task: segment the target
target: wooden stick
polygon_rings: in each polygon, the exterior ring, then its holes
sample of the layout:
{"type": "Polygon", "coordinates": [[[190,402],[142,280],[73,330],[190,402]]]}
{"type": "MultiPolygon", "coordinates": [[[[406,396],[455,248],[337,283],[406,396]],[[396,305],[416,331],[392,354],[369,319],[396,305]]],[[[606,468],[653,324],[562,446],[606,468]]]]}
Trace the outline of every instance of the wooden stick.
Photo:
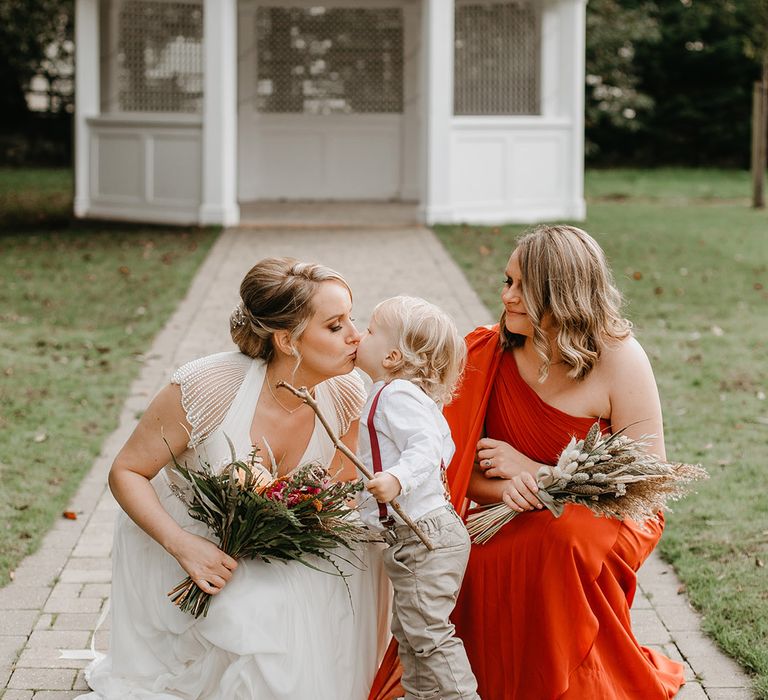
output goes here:
{"type": "MultiPolygon", "coordinates": [[[[276,385],[279,388],[285,388],[301,399],[311,407],[315,413],[337,449],[345,455],[368,480],[372,479],[373,475],[351,450],[336,436],[316,402],[306,387],[296,388],[284,381],[278,381],[276,385]]],[[[401,506],[393,499],[389,504],[406,525],[415,533],[428,550],[433,551],[434,546],[426,535],[410,517],[403,511],[401,506]]]]}

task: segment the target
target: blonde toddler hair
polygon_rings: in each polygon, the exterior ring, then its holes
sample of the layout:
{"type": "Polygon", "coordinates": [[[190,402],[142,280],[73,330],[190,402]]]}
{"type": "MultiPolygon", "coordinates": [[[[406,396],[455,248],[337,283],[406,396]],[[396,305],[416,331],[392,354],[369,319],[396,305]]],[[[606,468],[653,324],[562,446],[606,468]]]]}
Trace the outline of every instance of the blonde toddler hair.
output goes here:
{"type": "Polygon", "coordinates": [[[452,318],[438,307],[421,298],[405,296],[396,296],[379,303],[373,311],[372,319],[384,325],[392,332],[402,357],[399,363],[389,370],[393,377],[406,379],[417,385],[435,402],[442,405],[449,403],[453,397],[463,370],[466,357],[466,346],[452,318]]]}

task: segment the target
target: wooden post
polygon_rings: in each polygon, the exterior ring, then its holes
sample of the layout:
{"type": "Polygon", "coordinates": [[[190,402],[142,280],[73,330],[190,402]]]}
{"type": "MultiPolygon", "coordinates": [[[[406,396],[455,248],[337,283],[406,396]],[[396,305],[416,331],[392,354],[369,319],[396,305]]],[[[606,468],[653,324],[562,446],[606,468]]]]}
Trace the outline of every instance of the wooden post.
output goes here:
{"type": "Polygon", "coordinates": [[[754,83],[753,94],[752,143],[751,171],[753,188],[752,203],[753,208],[765,209],[765,174],[767,165],[768,137],[768,52],[764,59],[762,80],[754,83]]]}

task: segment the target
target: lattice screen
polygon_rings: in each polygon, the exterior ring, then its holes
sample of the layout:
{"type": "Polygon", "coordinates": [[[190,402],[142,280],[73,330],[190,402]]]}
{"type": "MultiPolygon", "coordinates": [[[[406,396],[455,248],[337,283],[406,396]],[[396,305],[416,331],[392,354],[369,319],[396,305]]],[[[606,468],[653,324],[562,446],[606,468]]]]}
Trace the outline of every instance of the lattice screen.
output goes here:
{"type": "Polygon", "coordinates": [[[198,113],[202,111],[203,79],[203,19],[202,0],[185,1],[141,0],[113,0],[110,49],[117,52],[106,60],[110,67],[108,85],[108,101],[111,108],[123,111],[198,113]]]}
{"type": "Polygon", "coordinates": [[[457,0],[455,10],[455,39],[454,114],[459,115],[532,115],[540,113],[540,23],[538,11],[534,3],[524,0],[477,2],[457,0]]]}
{"type": "Polygon", "coordinates": [[[328,8],[317,6],[312,8],[288,7],[259,7],[256,14],[257,62],[256,108],[259,112],[324,114],[339,113],[400,113],[403,109],[403,17],[400,9],[352,8],[328,8]]]}

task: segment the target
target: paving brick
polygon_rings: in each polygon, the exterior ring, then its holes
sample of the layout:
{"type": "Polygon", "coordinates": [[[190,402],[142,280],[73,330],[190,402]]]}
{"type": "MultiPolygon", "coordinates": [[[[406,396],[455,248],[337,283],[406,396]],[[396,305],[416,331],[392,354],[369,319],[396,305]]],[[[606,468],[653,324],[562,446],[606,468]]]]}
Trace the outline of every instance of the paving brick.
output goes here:
{"type": "Polygon", "coordinates": [[[33,567],[37,567],[47,565],[63,566],[69,557],[71,548],[65,547],[42,547],[38,551],[24,559],[20,569],[28,566],[33,567]]]}
{"type": "Polygon", "coordinates": [[[0,589],[0,610],[39,610],[43,605],[50,594],[51,588],[42,586],[32,586],[21,584],[14,582],[4,588],[0,589]]]}
{"type": "Polygon", "coordinates": [[[675,697],[675,700],[708,700],[708,697],[701,685],[696,682],[687,682],[680,690],[675,697]]]}
{"type": "Polygon", "coordinates": [[[683,599],[676,605],[659,605],[655,606],[655,611],[668,629],[672,632],[681,631],[699,631],[701,624],[700,617],[691,607],[687,600],[683,599]]]}
{"type": "Polygon", "coordinates": [[[80,593],[80,597],[85,598],[107,598],[111,593],[111,584],[105,583],[101,584],[84,584],[80,593]]]}
{"type": "MultiPolygon", "coordinates": [[[[79,545],[72,551],[73,557],[91,557],[106,558],[111,555],[112,548],[112,544],[111,540],[107,543],[97,545],[96,543],[92,543],[86,539],[87,544],[83,545],[79,545]]],[[[73,558],[72,563],[75,564],[79,560],[73,558]]]]}
{"type": "Polygon", "coordinates": [[[74,553],[70,561],[70,568],[77,570],[100,571],[111,571],[112,567],[112,563],[110,557],[97,557],[87,556],[81,557],[74,553]]]}
{"type": "Polygon", "coordinates": [[[11,689],[5,691],[4,695],[2,695],[2,700],[31,700],[33,696],[33,691],[29,690],[21,690],[11,689]]]}
{"type": "Polygon", "coordinates": [[[69,598],[72,599],[79,597],[84,585],[80,583],[68,583],[58,582],[53,588],[49,599],[69,598]]]}
{"type": "Polygon", "coordinates": [[[54,669],[20,668],[14,671],[8,684],[9,688],[29,690],[67,690],[71,689],[76,676],[76,671],[72,669],[54,669]]]}
{"type": "Polygon", "coordinates": [[[62,668],[79,669],[85,667],[89,662],[89,660],[83,659],[69,659],[61,658],[61,650],[56,648],[35,647],[37,648],[28,648],[23,651],[19,657],[16,664],[18,668],[24,667],[29,668],[62,668]]]}
{"type": "Polygon", "coordinates": [[[106,630],[101,628],[95,632],[95,649],[100,652],[105,653],[109,650],[110,630],[106,630]]]}
{"type": "Polygon", "coordinates": [[[82,530],[82,526],[69,524],[75,521],[68,521],[63,524],[55,524],[44,539],[43,545],[63,549],[70,549],[74,546],[78,539],[82,530]]]}
{"type": "Polygon", "coordinates": [[[11,666],[15,661],[18,655],[24,647],[27,641],[27,635],[13,635],[11,636],[0,636],[0,667],[11,666]]]}
{"type": "Polygon", "coordinates": [[[79,690],[75,691],[72,690],[68,691],[63,691],[45,690],[36,692],[33,697],[33,700],[73,700],[83,693],[79,690]]]}
{"type": "Polygon", "coordinates": [[[14,572],[14,581],[20,584],[39,586],[54,586],[64,564],[60,565],[26,566],[14,572]]]}
{"type": "Polygon", "coordinates": [[[632,606],[632,610],[648,609],[652,607],[652,605],[650,601],[643,591],[639,587],[636,592],[634,600],[632,606]]]}
{"type": "Polygon", "coordinates": [[[2,612],[2,635],[21,635],[28,636],[31,632],[40,614],[38,610],[10,610],[2,612]]]}
{"type": "Polygon", "coordinates": [[[113,523],[117,516],[117,510],[112,508],[107,508],[99,510],[95,510],[90,518],[90,522],[102,524],[106,526],[113,523]]]}
{"type": "Polygon", "coordinates": [[[691,661],[692,665],[697,671],[703,685],[708,693],[714,688],[749,688],[751,683],[742,668],[729,658],[721,655],[702,659],[695,659],[691,661]]]}
{"type": "Polygon", "coordinates": [[[636,610],[632,609],[631,614],[633,629],[637,638],[644,644],[665,644],[671,640],[670,633],[664,626],[654,610],[652,609],[642,610],[644,609],[636,610]]]}
{"type": "Polygon", "coordinates": [[[69,583],[105,583],[111,581],[111,568],[108,570],[86,570],[65,568],[61,575],[60,580],[69,583]]]}
{"type": "Polygon", "coordinates": [[[85,679],[83,670],[79,670],[74,683],[73,688],[75,690],[88,691],[89,687],[85,679]]]}
{"type": "Polygon", "coordinates": [[[712,640],[705,636],[701,631],[696,630],[694,631],[678,631],[675,635],[675,642],[683,656],[688,659],[693,658],[706,658],[710,656],[716,656],[720,654],[719,650],[712,640]]]}
{"type": "Polygon", "coordinates": [[[68,631],[46,630],[36,630],[30,635],[28,646],[32,648],[38,647],[64,649],[81,649],[86,647],[90,637],[90,631],[68,631]]]}
{"type": "Polygon", "coordinates": [[[754,700],[757,696],[750,688],[707,688],[707,694],[710,700],[754,700]]]}
{"type": "Polygon", "coordinates": [[[96,625],[100,615],[99,611],[90,613],[61,613],[57,615],[52,629],[59,631],[76,631],[83,630],[92,631],[96,625]]]}
{"type": "Polygon", "coordinates": [[[43,608],[45,612],[54,613],[82,613],[95,612],[101,609],[102,604],[102,600],[95,598],[52,598],[48,600],[43,608]]]}

